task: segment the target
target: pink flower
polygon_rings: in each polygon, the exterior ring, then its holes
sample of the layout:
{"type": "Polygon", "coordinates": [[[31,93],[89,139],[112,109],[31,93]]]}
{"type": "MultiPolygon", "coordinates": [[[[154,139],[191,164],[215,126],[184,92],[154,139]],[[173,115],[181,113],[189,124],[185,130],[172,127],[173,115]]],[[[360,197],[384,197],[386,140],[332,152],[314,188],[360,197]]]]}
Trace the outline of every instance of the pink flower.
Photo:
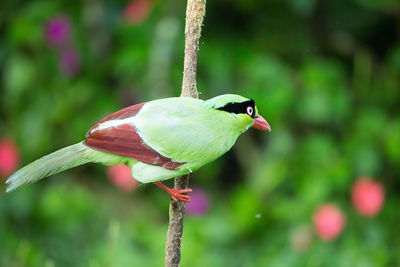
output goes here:
{"type": "Polygon", "coordinates": [[[328,203],[320,206],[314,211],[313,217],[313,221],[315,229],[317,234],[322,240],[327,241],[331,241],[335,239],[341,232],[345,226],[346,222],[346,217],[339,209],[335,204],[328,203]]]}
{"type": "Polygon", "coordinates": [[[67,48],[60,51],[58,57],[59,55],[59,64],[60,70],[65,76],[72,77],[78,74],[78,73],[80,69],[80,62],[78,54],[76,50],[72,48],[67,48]]]}
{"type": "Polygon", "coordinates": [[[370,178],[364,178],[359,178],[353,185],[351,195],[354,208],[361,214],[367,217],[372,217],[378,214],[382,208],[384,202],[385,194],[384,189],[381,183],[375,181],[370,178]]]}
{"type": "Polygon", "coordinates": [[[136,25],[141,23],[146,20],[150,12],[152,5],[151,1],[149,0],[132,0],[126,7],[124,11],[124,19],[131,25],[136,25]]]}
{"type": "Polygon", "coordinates": [[[186,204],[185,209],[186,213],[192,215],[201,215],[206,213],[209,209],[209,199],[207,194],[203,189],[199,188],[193,188],[193,192],[191,194],[190,192],[191,201],[186,204]]]}
{"type": "Polygon", "coordinates": [[[133,191],[138,185],[138,181],[133,178],[131,174],[131,170],[128,166],[121,164],[123,165],[117,165],[109,166],[107,170],[107,175],[111,182],[115,184],[118,188],[127,193],[129,193],[133,191]]]}
{"type": "Polygon", "coordinates": [[[70,30],[70,23],[69,19],[65,16],[58,16],[48,21],[45,26],[45,38],[47,42],[51,45],[60,46],[64,44],[68,41],[70,30]]]}
{"type": "Polygon", "coordinates": [[[18,168],[20,161],[20,157],[19,150],[16,144],[10,139],[6,138],[2,138],[1,140],[0,138],[0,176],[5,178],[12,174],[18,168]]]}

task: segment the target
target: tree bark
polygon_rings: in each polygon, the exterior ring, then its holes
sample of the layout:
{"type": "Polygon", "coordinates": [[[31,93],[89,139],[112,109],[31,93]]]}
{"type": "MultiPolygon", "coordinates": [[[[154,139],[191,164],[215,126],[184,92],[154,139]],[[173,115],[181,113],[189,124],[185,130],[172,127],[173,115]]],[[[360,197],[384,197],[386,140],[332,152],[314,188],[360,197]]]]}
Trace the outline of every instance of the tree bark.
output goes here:
{"type": "MultiPolygon", "coordinates": [[[[186,11],[185,38],[185,44],[184,67],[181,97],[189,97],[198,98],[198,93],[196,85],[196,78],[197,58],[199,47],[199,41],[203,19],[205,14],[206,0],[188,0],[186,11]]],[[[183,231],[183,222],[185,203],[171,198],[169,209],[169,226],[167,235],[165,265],[167,267],[176,267],[180,266],[180,262],[181,254],[180,250],[183,231]]],[[[175,178],[174,188],[181,189],[187,188],[189,184],[189,175],[175,178]]]]}

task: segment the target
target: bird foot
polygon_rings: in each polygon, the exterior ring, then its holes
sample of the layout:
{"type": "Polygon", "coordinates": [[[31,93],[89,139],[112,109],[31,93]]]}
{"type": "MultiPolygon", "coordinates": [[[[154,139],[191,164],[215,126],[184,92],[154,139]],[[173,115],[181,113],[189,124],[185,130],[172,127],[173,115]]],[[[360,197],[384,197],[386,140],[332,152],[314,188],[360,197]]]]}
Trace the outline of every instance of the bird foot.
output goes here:
{"type": "Polygon", "coordinates": [[[186,195],[187,193],[191,193],[192,191],[193,190],[189,188],[187,189],[174,189],[170,188],[170,191],[167,191],[172,197],[178,200],[186,202],[190,202],[191,199],[190,196],[186,195]]]}
{"type": "Polygon", "coordinates": [[[192,189],[188,188],[189,189],[180,189],[170,188],[166,186],[160,182],[154,182],[154,184],[155,184],[163,189],[171,195],[174,199],[186,202],[189,202],[191,198],[189,198],[191,197],[185,194],[190,193],[192,192],[192,189]]]}

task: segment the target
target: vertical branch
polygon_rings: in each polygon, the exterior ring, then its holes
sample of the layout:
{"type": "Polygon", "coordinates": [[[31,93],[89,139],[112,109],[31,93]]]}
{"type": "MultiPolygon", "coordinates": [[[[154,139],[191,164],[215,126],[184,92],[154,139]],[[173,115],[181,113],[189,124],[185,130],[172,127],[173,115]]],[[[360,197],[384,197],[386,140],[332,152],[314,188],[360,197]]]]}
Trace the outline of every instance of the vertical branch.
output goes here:
{"type": "MultiPolygon", "coordinates": [[[[189,97],[198,98],[198,93],[196,85],[196,76],[197,58],[199,47],[199,41],[203,20],[205,13],[206,0],[188,0],[187,4],[186,13],[185,38],[185,45],[184,68],[181,97],[189,97]]],[[[181,254],[180,252],[183,229],[183,219],[185,203],[181,201],[177,201],[171,198],[169,210],[169,226],[167,235],[165,265],[167,267],[176,267],[180,265],[180,260],[181,254]]],[[[189,175],[175,178],[174,188],[181,189],[187,188],[189,184],[189,175]]]]}
{"type": "Polygon", "coordinates": [[[201,28],[203,20],[205,14],[205,10],[206,0],[188,0],[186,12],[185,37],[185,45],[184,68],[183,79],[182,86],[181,97],[189,97],[198,98],[198,93],[196,85],[196,76],[197,58],[199,47],[199,40],[201,33],[201,28]]]}

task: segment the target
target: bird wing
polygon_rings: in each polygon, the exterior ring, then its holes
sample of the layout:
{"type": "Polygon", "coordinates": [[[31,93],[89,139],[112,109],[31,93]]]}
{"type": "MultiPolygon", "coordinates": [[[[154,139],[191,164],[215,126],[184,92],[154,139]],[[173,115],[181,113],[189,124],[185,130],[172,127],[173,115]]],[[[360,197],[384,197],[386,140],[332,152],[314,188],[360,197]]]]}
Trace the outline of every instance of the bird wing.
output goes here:
{"type": "Polygon", "coordinates": [[[186,163],[174,162],[169,158],[162,155],[145,143],[138,133],[134,123],[133,124],[134,118],[143,106],[146,103],[143,103],[128,107],[110,115],[100,121],[91,128],[86,135],[87,139],[84,141],[85,145],[97,150],[132,158],[141,162],[156,166],[160,166],[167,169],[173,170],[186,163]]]}
{"type": "Polygon", "coordinates": [[[178,97],[174,98],[161,99],[149,102],[145,105],[136,116],[135,125],[138,129],[138,133],[144,141],[154,149],[164,156],[170,158],[176,162],[183,162],[187,163],[180,168],[188,168],[193,171],[207,163],[214,160],[223,154],[231,148],[241,132],[233,128],[235,117],[229,113],[215,110],[206,106],[203,100],[190,98],[178,97]]]}
{"type": "Polygon", "coordinates": [[[101,124],[107,121],[127,119],[127,118],[136,116],[145,103],[141,103],[131,106],[127,107],[114,113],[110,115],[109,115],[98,122],[92,127],[89,130],[86,135],[86,138],[88,138],[91,132],[95,129],[101,124]]]}

